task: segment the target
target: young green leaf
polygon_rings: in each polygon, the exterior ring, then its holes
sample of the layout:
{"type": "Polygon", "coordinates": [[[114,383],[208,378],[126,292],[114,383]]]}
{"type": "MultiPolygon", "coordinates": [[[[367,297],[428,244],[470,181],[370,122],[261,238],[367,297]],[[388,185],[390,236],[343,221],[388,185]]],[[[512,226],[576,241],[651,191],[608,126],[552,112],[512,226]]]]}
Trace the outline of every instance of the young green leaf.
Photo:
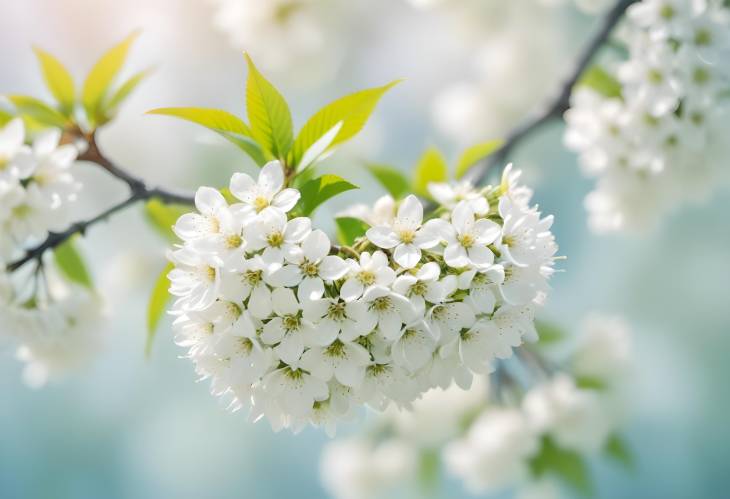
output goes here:
{"type": "Polygon", "coordinates": [[[300,216],[310,216],[315,210],[320,205],[329,199],[343,192],[359,188],[336,175],[327,174],[311,180],[304,184],[301,189],[301,198],[294,210],[300,216]]]}
{"type": "Polygon", "coordinates": [[[480,161],[487,157],[500,148],[504,143],[505,141],[498,139],[493,140],[477,144],[466,149],[462,154],[456,166],[455,177],[458,179],[462,177],[469,169],[480,161]]]}
{"type": "Polygon", "coordinates": [[[349,246],[353,245],[358,238],[363,236],[370,227],[367,223],[357,218],[349,217],[339,217],[335,219],[337,230],[338,241],[343,245],[349,246]]]}
{"type": "Polygon", "coordinates": [[[621,464],[625,467],[630,469],[634,467],[634,459],[630,449],[622,437],[617,434],[613,434],[608,439],[604,448],[604,453],[609,457],[621,464]]]}
{"type": "Polygon", "coordinates": [[[564,331],[554,324],[539,320],[534,323],[535,325],[539,339],[539,345],[551,345],[562,341],[566,335],[564,331]]]}
{"type": "Polygon", "coordinates": [[[401,198],[408,193],[410,187],[409,182],[403,173],[396,168],[388,165],[380,164],[369,164],[365,166],[375,178],[390,194],[396,200],[401,198]]]}
{"type": "Polygon", "coordinates": [[[448,167],[446,161],[441,153],[434,147],[429,147],[420,159],[416,167],[413,189],[415,193],[424,197],[430,198],[427,187],[430,182],[445,182],[448,178],[448,167]]]}
{"type": "Polygon", "coordinates": [[[591,88],[600,94],[608,98],[621,98],[622,94],[622,87],[620,82],[599,65],[593,65],[586,70],[576,84],[577,87],[584,86],[591,88]]]}
{"type": "Polygon", "coordinates": [[[579,376],[575,378],[575,383],[578,388],[589,390],[594,390],[601,391],[606,389],[607,385],[605,381],[599,378],[586,376],[579,376]]]}
{"type": "Polygon", "coordinates": [[[217,133],[237,146],[246,153],[260,166],[266,163],[266,159],[259,145],[254,141],[252,131],[246,123],[236,116],[226,111],[217,109],[185,107],[177,108],[161,108],[150,110],[147,114],[165,115],[175,117],[201,125],[217,133]]]}
{"type": "Polygon", "coordinates": [[[152,70],[149,67],[148,69],[138,72],[125,81],[111,96],[103,106],[108,114],[114,113],[118,107],[136,88],[145,78],[151,74],[152,70]]]}
{"type": "Polygon", "coordinates": [[[5,125],[15,117],[15,116],[10,113],[0,109],[0,126],[4,126],[5,125]]]}
{"type": "Polygon", "coordinates": [[[93,126],[104,120],[104,110],[102,106],[111,84],[125,62],[130,47],[139,33],[134,32],[108,51],[97,61],[84,82],[81,99],[89,121],[93,126]]]}
{"type": "Polygon", "coordinates": [[[327,152],[343,125],[343,121],[340,121],[330,130],[326,133],[318,140],[307,149],[299,162],[296,166],[297,170],[301,171],[303,170],[320,159],[324,158],[328,154],[327,152]]]}
{"type": "Polygon", "coordinates": [[[166,204],[157,199],[151,199],[145,205],[144,211],[146,219],[159,234],[172,242],[179,240],[172,230],[173,226],[181,215],[190,211],[190,207],[180,205],[166,204]]]}
{"type": "Polygon", "coordinates": [[[53,253],[56,264],[63,275],[70,281],[83,286],[89,289],[93,289],[93,283],[89,272],[82,257],[76,248],[73,239],[68,239],[55,248],[53,253]]]}
{"type": "Polygon", "coordinates": [[[253,136],[260,146],[273,157],[285,161],[293,141],[293,128],[291,114],[287,103],[275,87],[258,71],[250,57],[246,53],[246,58],[249,71],[246,87],[246,98],[247,112],[253,136]]]}
{"type": "Polygon", "coordinates": [[[540,452],[532,458],[529,464],[532,472],[535,477],[540,478],[546,474],[551,473],[556,475],[582,495],[586,496],[590,496],[593,490],[592,480],[587,466],[582,456],[576,452],[558,447],[549,437],[543,437],[542,442],[542,446],[540,452]]]}
{"type": "Polygon", "coordinates": [[[298,134],[291,153],[291,165],[298,165],[306,152],[321,138],[341,121],[341,127],[329,145],[328,150],[348,140],[358,133],[364,126],[382,95],[401,80],[397,80],[381,87],[363,90],[346,96],[329,103],[312,116],[305,124],[298,134]]]}
{"type": "Polygon", "coordinates": [[[38,47],[34,47],[34,51],[39,61],[45,82],[48,88],[53,96],[59,104],[59,109],[64,116],[70,117],[72,115],[76,97],[75,92],[75,88],[72,76],[59,60],[49,53],[44,51],[38,47]]]}
{"type": "Polygon", "coordinates": [[[21,95],[11,95],[6,97],[13,105],[16,109],[19,115],[27,116],[39,123],[46,126],[64,128],[70,124],[69,119],[52,107],[46,104],[40,100],[33,97],[21,95]]]}
{"type": "Polygon", "coordinates": [[[169,290],[170,282],[167,275],[174,267],[172,263],[168,263],[158,277],[152,290],[148,304],[147,313],[147,337],[145,351],[146,355],[149,356],[156,333],[159,322],[166,308],[170,297],[169,290]]]}

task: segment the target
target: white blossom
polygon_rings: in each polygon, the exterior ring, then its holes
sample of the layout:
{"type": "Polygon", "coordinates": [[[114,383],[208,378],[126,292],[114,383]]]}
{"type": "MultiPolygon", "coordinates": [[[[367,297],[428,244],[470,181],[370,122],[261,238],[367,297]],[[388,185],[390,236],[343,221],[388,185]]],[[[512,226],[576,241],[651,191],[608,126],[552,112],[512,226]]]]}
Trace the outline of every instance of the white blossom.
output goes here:
{"type": "Polygon", "coordinates": [[[495,408],[487,411],[472,425],[464,438],[449,444],[444,451],[445,466],[451,473],[464,480],[467,489],[474,493],[481,493],[498,491],[527,477],[529,472],[528,459],[538,451],[537,436],[531,431],[523,414],[517,409],[499,409],[495,408]]]}
{"type": "Polygon", "coordinates": [[[284,188],[284,171],[280,161],[271,161],[263,166],[256,181],[249,175],[242,173],[235,173],[232,177],[230,183],[230,192],[244,204],[248,210],[258,214],[267,209],[275,209],[285,214],[292,209],[300,198],[300,193],[296,189],[284,188]]]}
{"type": "Polygon", "coordinates": [[[393,249],[393,260],[404,268],[413,268],[421,258],[421,250],[431,248],[438,244],[438,236],[434,231],[429,229],[428,223],[422,227],[423,217],[423,207],[419,200],[413,195],[408,195],[398,208],[397,214],[391,225],[381,225],[368,229],[367,236],[376,246],[386,249],[393,249]]]}

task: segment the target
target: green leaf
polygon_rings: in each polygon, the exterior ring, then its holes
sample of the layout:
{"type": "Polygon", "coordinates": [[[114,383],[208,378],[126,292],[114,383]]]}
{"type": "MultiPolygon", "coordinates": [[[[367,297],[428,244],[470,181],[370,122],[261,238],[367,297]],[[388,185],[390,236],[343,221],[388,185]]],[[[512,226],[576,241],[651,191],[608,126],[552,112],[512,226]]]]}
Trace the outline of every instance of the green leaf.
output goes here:
{"type": "Polygon", "coordinates": [[[0,126],[4,126],[15,117],[14,115],[8,112],[4,111],[0,109],[0,126]]]}
{"type": "Polygon", "coordinates": [[[75,88],[72,76],[59,60],[49,53],[44,51],[38,47],[34,47],[34,51],[39,61],[45,82],[51,93],[58,103],[61,113],[69,118],[72,114],[76,98],[75,88]]]}
{"type": "Polygon", "coordinates": [[[81,99],[90,124],[95,125],[104,120],[104,110],[102,106],[111,84],[125,62],[130,47],[138,35],[138,32],[134,32],[109,50],[97,61],[84,82],[81,99]]]}
{"type": "Polygon", "coordinates": [[[456,166],[455,177],[458,179],[462,177],[470,168],[500,148],[504,144],[504,140],[498,139],[488,141],[474,145],[466,149],[462,154],[456,166]]]}
{"type": "Polygon", "coordinates": [[[607,385],[605,381],[599,378],[592,377],[586,376],[579,376],[575,378],[575,383],[578,388],[589,390],[596,390],[601,391],[607,389],[607,385]]]}
{"type": "Polygon", "coordinates": [[[407,194],[410,188],[409,181],[401,171],[391,166],[380,164],[368,164],[366,166],[369,171],[390,194],[396,200],[401,198],[407,194]]]}
{"type": "Polygon", "coordinates": [[[272,156],[285,162],[293,141],[293,128],[291,114],[287,103],[275,87],[258,71],[250,57],[246,54],[249,72],[246,87],[246,100],[247,112],[254,138],[265,151],[269,152],[272,156]]]}
{"type": "Polygon", "coordinates": [[[448,178],[448,166],[442,154],[435,147],[429,147],[420,159],[416,167],[413,189],[415,193],[424,197],[431,198],[426,186],[432,182],[445,182],[448,178]]]}
{"type": "Polygon", "coordinates": [[[620,98],[622,95],[622,88],[621,83],[601,67],[597,65],[593,65],[586,70],[576,84],[577,87],[584,86],[588,87],[608,98],[620,98]]]}
{"type": "Polygon", "coordinates": [[[617,434],[613,434],[608,439],[604,447],[604,453],[609,457],[621,464],[628,469],[633,469],[635,463],[633,455],[630,449],[623,438],[617,434]]]}
{"type": "Polygon", "coordinates": [[[440,479],[441,461],[440,454],[438,449],[424,449],[419,453],[418,472],[418,482],[424,495],[433,494],[433,497],[437,497],[438,487],[440,479]]]}
{"type": "Polygon", "coordinates": [[[533,457],[529,463],[531,471],[537,479],[549,473],[556,475],[582,495],[586,496],[590,496],[593,490],[593,486],[590,474],[587,466],[582,456],[574,451],[561,448],[554,443],[550,437],[543,437],[541,450],[537,455],[533,457]]]}
{"type": "Polygon", "coordinates": [[[190,211],[190,207],[182,205],[166,204],[157,199],[151,199],[145,205],[144,211],[146,219],[156,230],[161,236],[172,242],[178,241],[177,237],[171,229],[181,215],[190,211]]]}
{"type": "Polygon", "coordinates": [[[63,275],[70,281],[83,286],[89,289],[93,289],[93,283],[89,272],[82,257],[75,246],[73,238],[69,238],[61,244],[55,248],[53,252],[56,264],[63,275]]]}
{"type": "Polygon", "coordinates": [[[219,190],[225,199],[229,204],[233,204],[241,202],[233,195],[228,187],[224,187],[219,190]]]}
{"type": "Polygon", "coordinates": [[[6,97],[15,107],[19,115],[25,115],[44,125],[53,127],[64,128],[70,124],[69,120],[65,116],[55,109],[40,100],[33,97],[21,95],[11,95],[6,97]]]}
{"type": "Polygon", "coordinates": [[[301,189],[301,198],[294,210],[300,216],[310,216],[315,210],[320,205],[329,199],[343,192],[359,188],[336,175],[327,174],[311,180],[304,184],[301,189]]]}
{"type": "Polygon", "coordinates": [[[365,125],[382,95],[401,80],[397,80],[381,87],[363,90],[346,96],[329,103],[312,116],[305,124],[298,134],[292,150],[290,164],[298,165],[306,152],[328,132],[340,123],[342,124],[337,133],[326,149],[330,149],[348,140],[358,133],[365,125]]]}
{"type": "Polygon", "coordinates": [[[237,146],[245,152],[261,167],[267,160],[258,144],[252,140],[253,136],[252,131],[245,122],[236,116],[226,111],[217,109],[186,107],[162,108],[150,110],[147,114],[163,115],[175,117],[203,126],[219,134],[237,146]]]}
{"type": "Polygon", "coordinates": [[[554,324],[540,320],[536,320],[535,324],[539,339],[539,345],[549,345],[562,341],[566,335],[562,329],[554,324]]]}
{"type": "Polygon", "coordinates": [[[370,227],[365,221],[352,217],[337,217],[335,221],[337,229],[337,233],[338,241],[343,245],[349,246],[353,245],[358,238],[363,236],[370,227]]]}
{"type": "Polygon", "coordinates": [[[153,69],[149,68],[135,74],[124,82],[111,96],[105,104],[104,107],[107,114],[113,113],[116,109],[136,88],[145,78],[151,74],[152,70],[153,69]]]}
{"type": "Polygon", "coordinates": [[[150,355],[152,346],[160,320],[166,308],[171,295],[169,293],[170,282],[167,275],[174,267],[172,263],[168,263],[158,277],[152,290],[148,304],[147,313],[147,337],[145,350],[146,356],[150,355]]]}

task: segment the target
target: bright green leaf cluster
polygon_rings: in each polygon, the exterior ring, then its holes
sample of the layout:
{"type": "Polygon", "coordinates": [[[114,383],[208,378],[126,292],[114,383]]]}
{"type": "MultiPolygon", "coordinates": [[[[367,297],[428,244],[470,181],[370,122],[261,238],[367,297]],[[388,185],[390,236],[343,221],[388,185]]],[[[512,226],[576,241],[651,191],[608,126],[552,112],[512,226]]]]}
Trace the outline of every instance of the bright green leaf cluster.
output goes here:
{"type": "Polygon", "coordinates": [[[94,288],[91,276],[81,255],[78,251],[72,238],[67,240],[55,248],[53,253],[56,265],[63,275],[70,281],[90,289],[94,288]]]}
{"type": "Polygon", "coordinates": [[[587,69],[576,84],[577,87],[583,86],[588,87],[607,98],[621,98],[622,94],[622,87],[620,82],[599,65],[594,65],[587,69]]]}
{"type": "Polygon", "coordinates": [[[338,241],[343,245],[350,246],[354,244],[358,238],[362,237],[370,227],[367,223],[357,218],[349,217],[339,217],[335,219],[337,230],[338,241]]]}
{"type": "Polygon", "coordinates": [[[155,230],[163,237],[172,242],[177,241],[177,238],[173,232],[172,227],[177,221],[180,216],[190,211],[189,206],[170,204],[166,204],[157,199],[151,199],[145,205],[144,211],[145,217],[155,230]]]}
{"type": "MultiPolygon", "coordinates": [[[[367,169],[394,199],[402,199],[408,192],[413,192],[425,198],[431,198],[428,189],[428,184],[434,182],[446,182],[449,178],[449,166],[443,154],[436,147],[429,147],[420,157],[414,169],[414,177],[411,182],[399,169],[392,166],[380,164],[366,164],[367,169]]],[[[466,172],[478,163],[497,151],[503,144],[503,140],[493,140],[476,144],[466,149],[460,156],[454,168],[454,178],[459,179],[463,177],[466,172]]]]}
{"type": "Polygon", "coordinates": [[[167,275],[175,267],[171,262],[167,264],[156,280],[148,302],[147,317],[147,338],[145,350],[147,355],[150,354],[157,328],[166,308],[171,296],[169,293],[170,282],[167,275]]]}
{"type": "Polygon", "coordinates": [[[336,175],[330,174],[326,174],[306,182],[300,189],[301,197],[293,212],[298,216],[310,216],[316,209],[316,208],[329,199],[341,193],[359,188],[336,175]]]}
{"type": "Polygon", "coordinates": [[[116,113],[120,105],[149,73],[149,70],[138,72],[115,89],[111,88],[125,61],[130,47],[138,33],[134,33],[108,51],[100,58],[91,70],[79,92],[69,71],[55,56],[37,47],[34,48],[45,83],[54,100],[52,105],[30,96],[20,95],[7,95],[8,99],[14,107],[15,113],[23,118],[30,129],[53,127],[65,129],[82,128],[77,122],[77,107],[80,103],[83,110],[85,128],[94,129],[108,122],[116,113]]]}
{"type": "Polygon", "coordinates": [[[577,452],[561,448],[550,437],[542,437],[541,448],[538,454],[533,457],[529,463],[531,471],[537,479],[547,474],[554,474],[585,497],[591,495],[593,488],[592,480],[587,466],[583,457],[577,452]]]}
{"type": "Polygon", "coordinates": [[[288,104],[277,88],[261,74],[247,54],[248,76],[246,87],[246,103],[248,124],[238,117],[226,111],[215,109],[189,107],[153,109],[148,113],[176,117],[198,124],[219,134],[233,143],[252,158],[257,165],[261,166],[270,160],[277,159],[285,166],[288,172],[302,171],[324,157],[336,146],[348,140],[358,133],[364,126],[379,100],[386,91],[395,85],[397,81],[381,87],[360,91],[336,100],[322,108],[307,121],[295,138],[291,113],[288,104]]]}

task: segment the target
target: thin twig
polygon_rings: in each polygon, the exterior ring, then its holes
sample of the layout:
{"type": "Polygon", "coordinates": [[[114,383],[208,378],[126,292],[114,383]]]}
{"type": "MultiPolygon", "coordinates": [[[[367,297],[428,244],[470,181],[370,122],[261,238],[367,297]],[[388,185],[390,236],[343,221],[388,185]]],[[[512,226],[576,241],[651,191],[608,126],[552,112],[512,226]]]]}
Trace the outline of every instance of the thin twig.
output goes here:
{"type": "Polygon", "coordinates": [[[43,242],[25,252],[24,256],[6,266],[7,272],[12,272],[18,269],[30,261],[40,262],[45,252],[60,245],[76,234],[84,235],[88,228],[106,219],[110,216],[138,202],[155,198],[167,203],[186,204],[194,204],[194,199],[192,195],[181,194],[156,187],[148,187],[144,181],[116,165],[102,154],[98,147],[94,135],[89,138],[89,148],[77,159],[95,163],[128,186],[130,190],[129,196],[122,201],[112,206],[100,214],[90,219],[74,223],[63,232],[51,232],[43,242]]]}
{"type": "Polygon", "coordinates": [[[569,107],[572,90],[599,50],[608,39],[617,24],[623,16],[628,7],[639,0],[618,0],[611,10],[607,12],[601,21],[599,28],[584,48],[577,60],[573,69],[565,79],[560,87],[559,91],[543,110],[509,132],[503,145],[496,151],[482,164],[471,169],[465,176],[474,185],[479,185],[484,182],[488,173],[493,166],[502,164],[510,152],[525,138],[546,123],[561,117],[569,107]]]}
{"type": "MultiPolygon", "coordinates": [[[[639,0],[619,0],[603,19],[599,30],[591,39],[577,61],[574,69],[562,85],[558,94],[543,111],[508,134],[505,142],[485,163],[470,170],[465,177],[477,185],[483,183],[491,166],[502,163],[511,150],[522,140],[545,123],[559,117],[568,109],[570,96],[572,89],[599,49],[606,41],[628,7],[639,0]]],[[[50,233],[46,239],[37,246],[26,251],[24,256],[6,267],[9,272],[15,271],[26,263],[33,260],[40,261],[45,251],[56,247],[77,233],[84,234],[89,227],[138,201],[156,198],[166,203],[194,204],[194,196],[187,194],[176,193],[162,188],[151,188],[142,180],[116,165],[101,153],[94,135],[87,136],[89,147],[78,159],[92,162],[97,164],[113,176],[127,184],[131,192],[128,198],[122,202],[113,206],[94,218],[73,224],[65,231],[57,233],[50,233]]]]}

